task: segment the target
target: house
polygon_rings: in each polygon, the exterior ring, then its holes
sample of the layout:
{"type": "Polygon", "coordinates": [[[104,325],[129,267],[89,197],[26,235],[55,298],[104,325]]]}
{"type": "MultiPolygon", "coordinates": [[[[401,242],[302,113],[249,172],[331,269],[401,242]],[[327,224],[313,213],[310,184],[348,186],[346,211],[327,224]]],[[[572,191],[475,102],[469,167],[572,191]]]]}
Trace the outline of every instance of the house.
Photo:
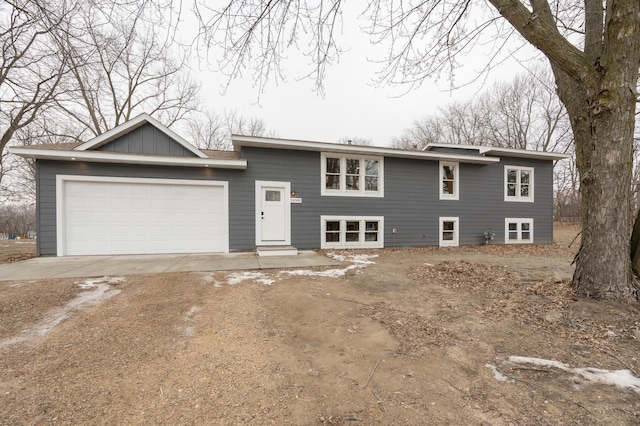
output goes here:
{"type": "Polygon", "coordinates": [[[492,243],[552,243],[553,162],[567,157],[561,154],[486,147],[432,144],[422,151],[233,135],[234,152],[201,150],[149,116],[143,114],[87,142],[10,148],[12,153],[36,160],[38,256],[221,252],[254,250],[258,247],[335,248],[367,248],[468,245],[483,244],[487,230],[496,234],[492,243]]]}

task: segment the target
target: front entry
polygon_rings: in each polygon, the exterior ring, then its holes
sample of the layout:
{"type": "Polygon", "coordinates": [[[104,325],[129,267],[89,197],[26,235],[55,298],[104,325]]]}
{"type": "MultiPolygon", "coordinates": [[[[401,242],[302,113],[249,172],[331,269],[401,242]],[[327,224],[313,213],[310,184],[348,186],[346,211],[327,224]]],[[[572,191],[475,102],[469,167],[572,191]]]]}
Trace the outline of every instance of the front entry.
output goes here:
{"type": "Polygon", "coordinates": [[[291,245],[290,230],[290,182],[256,181],[256,246],[275,245],[291,245]]]}

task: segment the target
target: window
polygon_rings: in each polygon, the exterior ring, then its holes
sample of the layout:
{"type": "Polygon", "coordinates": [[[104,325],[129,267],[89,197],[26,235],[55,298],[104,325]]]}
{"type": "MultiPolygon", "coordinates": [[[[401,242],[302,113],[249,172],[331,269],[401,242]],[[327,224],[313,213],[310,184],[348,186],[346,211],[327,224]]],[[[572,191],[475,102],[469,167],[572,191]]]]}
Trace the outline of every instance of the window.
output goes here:
{"type": "Polygon", "coordinates": [[[367,157],[345,156],[330,154],[321,154],[322,168],[322,184],[321,195],[327,195],[350,196],[364,196],[383,197],[383,161],[382,157],[367,157]]]}
{"type": "Polygon", "coordinates": [[[459,168],[458,163],[446,162],[441,161],[439,164],[440,171],[439,182],[440,185],[439,194],[441,200],[459,200],[459,195],[458,191],[459,187],[459,175],[458,170],[459,168]]]}
{"type": "Polygon", "coordinates": [[[533,219],[505,218],[505,244],[512,244],[533,243],[533,219]]]}
{"type": "Polygon", "coordinates": [[[383,248],[383,217],[365,217],[343,216],[321,216],[322,241],[321,248],[383,248]]]}
{"type": "Polygon", "coordinates": [[[527,167],[505,166],[505,201],[511,201],[534,202],[534,169],[527,167]]]}
{"type": "Polygon", "coordinates": [[[459,219],[456,217],[440,217],[439,236],[439,245],[442,247],[458,246],[458,227],[459,219]]]}

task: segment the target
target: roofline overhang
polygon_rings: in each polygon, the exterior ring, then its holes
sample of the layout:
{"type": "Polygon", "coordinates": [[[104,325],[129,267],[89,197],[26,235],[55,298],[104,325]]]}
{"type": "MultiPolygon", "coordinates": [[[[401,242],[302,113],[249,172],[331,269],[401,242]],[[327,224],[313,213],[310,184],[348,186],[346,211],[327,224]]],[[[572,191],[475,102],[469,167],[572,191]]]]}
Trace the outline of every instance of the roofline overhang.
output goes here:
{"type": "Polygon", "coordinates": [[[85,151],[94,149],[106,144],[144,125],[148,123],[152,125],[156,128],[191,152],[199,157],[204,159],[209,158],[203,152],[167,127],[162,124],[146,113],[143,113],[131,119],[120,125],[115,127],[96,137],[75,147],[73,151],[85,151]]]}
{"type": "Polygon", "coordinates": [[[328,152],[352,154],[404,158],[439,161],[455,161],[464,163],[481,164],[497,163],[501,159],[494,157],[472,156],[470,155],[406,150],[391,148],[354,145],[320,142],[296,140],[282,139],[248,136],[232,135],[232,142],[236,150],[242,146],[278,149],[286,149],[321,152],[328,152]]]}
{"type": "Polygon", "coordinates": [[[551,160],[556,161],[566,159],[571,157],[571,154],[566,154],[554,152],[550,152],[504,148],[495,147],[491,146],[471,145],[445,144],[441,143],[429,143],[423,150],[423,152],[430,152],[430,148],[434,147],[453,148],[477,150],[482,155],[492,155],[513,157],[544,160],[551,160]]]}
{"type": "Polygon", "coordinates": [[[26,158],[32,158],[42,160],[69,161],[78,161],[102,163],[111,163],[149,165],[171,166],[178,167],[203,167],[223,169],[247,169],[247,159],[231,160],[226,160],[206,158],[153,156],[133,154],[120,154],[108,152],[96,151],[70,151],[40,150],[36,149],[13,147],[9,147],[9,151],[13,154],[26,158]]]}

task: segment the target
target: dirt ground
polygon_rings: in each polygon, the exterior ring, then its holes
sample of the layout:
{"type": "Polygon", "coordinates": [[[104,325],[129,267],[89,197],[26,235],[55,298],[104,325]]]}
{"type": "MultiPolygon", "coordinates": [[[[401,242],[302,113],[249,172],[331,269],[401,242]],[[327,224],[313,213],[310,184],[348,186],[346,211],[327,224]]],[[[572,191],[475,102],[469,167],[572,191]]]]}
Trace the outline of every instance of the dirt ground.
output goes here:
{"type": "MultiPolygon", "coordinates": [[[[577,232],[576,226],[557,227],[555,246],[497,246],[441,249],[437,248],[331,252],[348,261],[343,267],[290,271],[183,273],[78,279],[0,282],[0,425],[39,424],[308,424],[591,425],[640,424],[639,307],[573,297],[568,285],[575,246],[566,248],[577,232]]],[[[20,245],[0,241],[2,259],[11,259],[7,253],[20,245]]]]}

